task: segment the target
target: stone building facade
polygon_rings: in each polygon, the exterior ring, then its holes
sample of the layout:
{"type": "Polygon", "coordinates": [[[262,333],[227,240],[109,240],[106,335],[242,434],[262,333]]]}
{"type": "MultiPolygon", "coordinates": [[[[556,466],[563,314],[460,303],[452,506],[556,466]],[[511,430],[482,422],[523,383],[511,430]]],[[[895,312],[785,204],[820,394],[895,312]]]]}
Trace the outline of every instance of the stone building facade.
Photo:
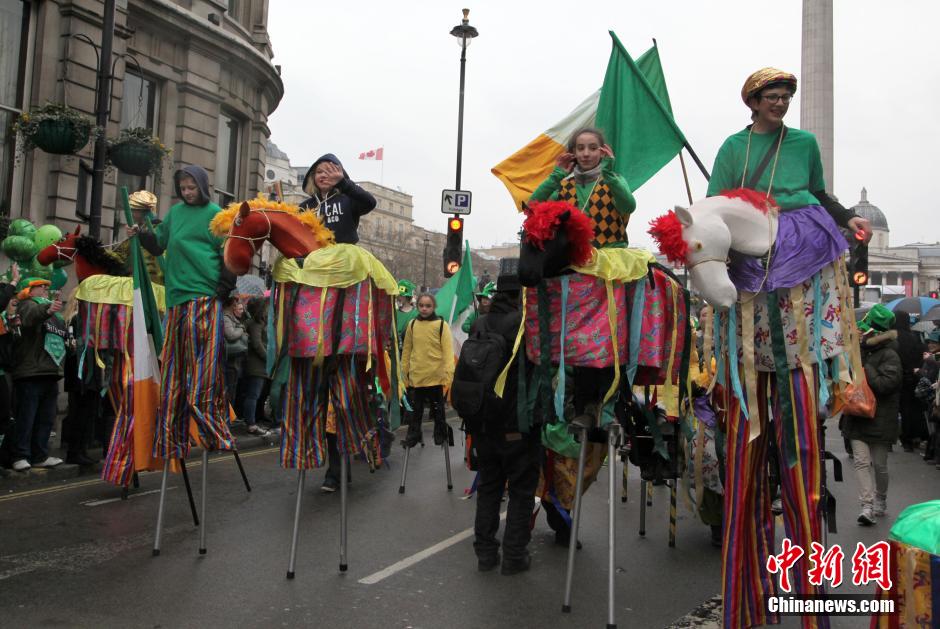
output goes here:
{"type": "Polygon", "coordinates": [[[899,246],[890,246],[890,229],[885,213],[869,201],[867,190],[862,188],[859,202],[851,209],[858,215],[868,219],[872,223],[873,237],[869,245],[869,282],[865,292],[868,300],[888,300],[903,296],[924,295],[932,291],[940,291],[940,243],[917,242],[899,246]]]}
{"type": "MultiPolygon", "coordinates": [[[[266,122],[284,94],[278,69],[271,63],[272,51],[267,31],[268,0],[117,0],[111,107],[107,136],[116,136],[122,128],[147,127],[173,150],[156,191],[161,215],[175,200],[171,173],[184,164],[197,164],[209,170],[214,200],[222,205],[234,198],[251,198],[263,189],[266,142],[270,132],[266,122]]],[[[96,49],[82,38],[101,43],[104,5],[102,0],[21,1],[0,0],[0,121],[2,137],[0,161],[0,212],[39,223],[54,222],[66,230],[79,220],[77,214],[88,211],[93,144],[89,143],[77,156],[62,157],[37,150],[17,160],[9,126],[18,113],[48,101],[63,103],[95,117],[96,49]]],[[[106,174],[102,215],[102,241],[109,241],[109,230],[116,227],[114,210],[117,186],[154,189],[154,178],[132,177],[112,170],[106,174]]]]}

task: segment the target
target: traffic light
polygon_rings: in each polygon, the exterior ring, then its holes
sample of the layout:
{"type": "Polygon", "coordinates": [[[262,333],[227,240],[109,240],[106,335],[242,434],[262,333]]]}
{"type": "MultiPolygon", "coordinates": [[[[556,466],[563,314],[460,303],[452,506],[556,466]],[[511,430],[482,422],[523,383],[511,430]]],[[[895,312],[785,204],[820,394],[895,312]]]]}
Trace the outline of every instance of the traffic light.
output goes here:
{"type": "Polygon", "coordinates": [[[443,255],[444,272],[444,276],[448,278],[453,276],[459,271],[462,261],[463,230],[464,224],[463,218],[455,216],[448,219],[447,234],[443,255]]]}
{"type": "Polygon", "coordinates": [[[849,262],[849,271],[850,281],[853,286],[863,287],[867,285],[869,280],[868,259],[868,245],[863,242],[859,239],[851,250],[849,262]]]}

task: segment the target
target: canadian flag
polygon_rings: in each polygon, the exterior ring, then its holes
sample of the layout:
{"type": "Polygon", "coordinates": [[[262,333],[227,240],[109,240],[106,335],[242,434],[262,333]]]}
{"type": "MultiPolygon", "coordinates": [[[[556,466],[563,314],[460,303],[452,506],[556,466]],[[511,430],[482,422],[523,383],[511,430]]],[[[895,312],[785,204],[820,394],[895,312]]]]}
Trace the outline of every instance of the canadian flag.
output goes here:
{"type": "Polygon", "coordinates": [[[367,151],[360,154],[358,159],[363,160],[383,160],[383,154],[384,148],[379,148],[367,151]]]}

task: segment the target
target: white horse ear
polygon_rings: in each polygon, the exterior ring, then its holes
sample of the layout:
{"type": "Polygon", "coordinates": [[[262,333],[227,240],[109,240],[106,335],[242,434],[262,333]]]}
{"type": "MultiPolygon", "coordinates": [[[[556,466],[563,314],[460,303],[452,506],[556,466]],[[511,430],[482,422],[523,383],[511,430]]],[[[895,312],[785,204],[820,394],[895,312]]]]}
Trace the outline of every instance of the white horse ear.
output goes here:
{"type": "Polygon", "coordinates": [[[685,227],[691,226],[693,223],[693,218],[691,214],[688,209],[679,206],[675,206],[675,213],[681,224],[685,227]]]}

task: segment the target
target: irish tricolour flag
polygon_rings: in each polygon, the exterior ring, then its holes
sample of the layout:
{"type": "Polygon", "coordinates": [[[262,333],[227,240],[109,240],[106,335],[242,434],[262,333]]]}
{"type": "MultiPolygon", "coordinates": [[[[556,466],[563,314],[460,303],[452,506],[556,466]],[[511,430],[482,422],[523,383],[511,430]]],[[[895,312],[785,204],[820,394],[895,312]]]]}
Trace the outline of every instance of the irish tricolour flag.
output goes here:
{"type": "MultiPolygon", "coordinates": [[[[132,312],[133,334],[133,442],[135,471],[162,468],[162,461],[152,458],[152,452],[159,392],[159,380],[160,374],[155,347],[162,347],[162,337],[161,320],[139,241],[135,237],[130,247],[133,272],[133,307],[132,312]]],[[[127,224],[134,225],[126,188],[121,188],[127,224]]]]}
{"type": "Polygon", "coordinates": [[[551,173],[557,157],[565,152],[568,139],[576,130],[591,125],[602,130],[615,153],[614,170],[625,178],[631,189],[635,191],[678,154],[685,143],[684,136],[674,120],[658,51],[655,45],[634,62],[614,33],[610,32],[612,48],[602,88],[592,94],[559,122],[490,170],[507,188],[518,208],[551,173]]]}

